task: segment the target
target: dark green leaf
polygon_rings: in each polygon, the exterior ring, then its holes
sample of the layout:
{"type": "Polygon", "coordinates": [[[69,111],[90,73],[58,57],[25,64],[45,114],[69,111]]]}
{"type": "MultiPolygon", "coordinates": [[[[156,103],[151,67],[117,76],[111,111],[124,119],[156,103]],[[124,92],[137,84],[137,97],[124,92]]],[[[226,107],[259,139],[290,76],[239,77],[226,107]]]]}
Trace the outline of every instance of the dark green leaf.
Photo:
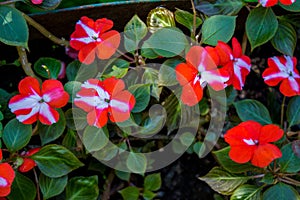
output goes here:
{"type": "Polygon", "coordinates": [[[77,145],[77,133],[70,129],[69,128],[62,142],[62,145],[69,149],[70,149],[74,150],[77,145]]]}
{"type": "Polygon", "coordinates": [[[289,101],[289,102],[286,113],[287,117],[287,121],[289,122],[289,127],[293,126],[294,125],[300,124],[300,97],[298,96],[294,97],[289,101]]]}
{"type": "Polygon", "coordinates": [[[251,50],[255,49],[256,47],[261,45],[269,41],[275,34],[278,28],[278,22],[276,16],[271,8],[270,8],[259,7],[252,10],[251,11],[247,18],[246,23],[246,32],[251,45],[251,50]]]}
{"type": "Polygon", "coordinates": [[[36,194],[36,188],[34,184],[30,179],[23,175],[17,172],[16,171],[16,176],[12,184],[11,192],[8,197],[9,200],[35,200],[36,194]]]}
{"type": "Polygon", "coordinates": [[[99,194],[98,181],[98,176],[94,175],[96,176],[84,177],[75,177],[69,180],[69,181],[66,188],[66,200],[82,200],[86,199],[91,200],[97,200],[99,194]]]}
{"type": "Polygon", "coordinates": [[[131,186],[127,187],[123,189],[120,191],[118,192],[120,193],[124,200],[138,200],[139,194],[140,193],[138,188],[136,187],[131,186]]]}
{"type": "Polygon", "coordinates": [[[1,5],[0,8],[0,22],[1,26],[0,31],[0,41],[8,45],[17,46],[22,46],[26,48],[27,48],[28,44],[27,45],[28,41],[29,34],[28,27],[25,20],[20,12],[16,9],[10,6],[5,6],[1,5]]]}
{"type": "Polygon", "coordinates": [[[300,197],[297,191],[291,186],[287,185],[283,183],[278,183],[270,188],[264,192],[263,196],[263,200],[299,200],[300,198],[300,197]]]}
{"type": "Polygon", "coordinates": [[[46,176],[41,173],[39,177],[39,184],[41,191],[43,195],[43,199],[48,199],[57,195],[58,195],[63,192],[67,184],[68,178],[68,176],[65,176],[57,178],[51,178],[46,176]]]}
{"type": "Polygon", "coordinates": [[[66,70],[66,75],[68,80],[71,81],[75,81],[76,77],[80,67],[81,67],[82,63],[80,61],[76,60],[72,62],[67,65],[66,70]]]}
{"type": "Polygon", "coordinates": [[[214,3],[210,3],[210,2],[198,0],[197,2],[196,0],[196,9],[200,11],[209,16],[221,14],[226,15],[236,15],[241,9],[245,4],[243,1],[239,0],[218,0],[214,3]]]}
{"type": "Polygon", "coordinates": [[[116,176],[122,180],[129,182],[131,174],[127,172],[120,171],[116,170],[115,172],[116,176]]]}
{"type": "Polygon", "coordinates": [[[47,57],[40,57],[34,64],[34,69],[37,74],[45,78],[50,79],[57,79],[57,78],[62,67],[62,65],[61,61],[58,60],[53,58],[47,57]]]}
{"type": "Polygon", "coordinates": [[[12,120],[8,122],[4,128],[3,134],[2,138],[4,143],[10,152],[14,152],[21,149],[26,146],[29,142],[31,138],[32,134],[32,126],[23,124],[16,119],[12,119],[12,120]]]}
{"type": "Polygon", "coordinates": [[[278,159],[278,163],[280,166],[280,170],[281,172],[294,173],[298,172],[300,169],[300,159],[294,152],[292,148],[292,144],[290,143],[281,148],[282,156],[282,157],[278,159]]]}
{"type": "Polygon", "coordinates": [[[160,173],[154,173],[156,174],[151,174],[145,177],[144,182],[144,188],[145,190],[156,191],[160,189],[161,185],[161,178],[160,173]]]}
{"type": "Polygon", "coordinates": [[[300,2],[299,1],[295,1],[293,4],[289,5],[284,5],[280,3],[279,5],[283,8],[288,11],[295,12],[299,12],[300,10],[300,2]]]}
{"type": "Polygon", "coordinates": [[[261,103],[259,101],[247,99],[245,100],[239,101],[234,103],[234,105],[238,114],[238,115],[242,121],[244,121],[253,120],[262,124],[263,125],[267,124],[271,124],[272,122],[269,112],[265,106],[261,103]]]}
{"type": "Polygon", "coordinates": [[[298,158],[300,158],[300,140],[296,140],[292,142],[292,147],[293,151],[298,158]]]}
{"type": "MultiPolygon", "coordinates": [[[[194,21],[194,15],[191,13],[177,8],[175,12],[175,17],[176,21],[184,26],[190,30],[191,33],[193,31],[194,21]]],[[[202,20],[198,17],[196,17],[195,29],[201,25],[202,24],[202,20]]]]}
{"type": "Polygon", "coordinates": [[[92,126],[87,126],[83,132],[82,141],[86,149],[90,152],[94,151],[98,151],[102,149],[108,142],[109,140],[108,136],[108,132],[106,128],[99,128],[92,126]]]}
{"type": "Polygon", "coordinates": [[[224,195],[230,195],[233,193],[236,188],[245,183],[249,179],[247,176],[241,175],[235,175],[231,174],[228,172],[223,170],[219,167],[214,167],[208,174],[204,176],[199,178],[201,180],[206,182],[211,188],[220,193],[224,195]]]}
{"type": "Polygon", "coordinates": [[[144,84],[140,84],[138,85],[134,85],[128,88],[129,91],[134,95],[136,102],[134,107],[132,110],[133,113],[141,112],[142,111],[148,106],[150,99],[150,86],[149,84],[145,85],[144,84]]]}
{"type": "Polygon", "coordinates": [[[201,32],[202,30],[202,39],[203,43],[215,46],[215,44],[216,46],[218,41],[222,41],[226,43],[231,39],[233,35],[235,30],[236,16],[215,15],[205,20],[202,27],[201,32]]]}
{"type": "Polygon", "coordinates": [[[140,153],[138,153],[130,152],[127,159],[126,164],[129,170],[134,173],[144,173],[146,170],[147,164],[147,160],[144,154],[140,153]]]}
{"type": "Polygon", "coordinates": [[[282,20],[280,20],[278,26],[277,32],[276,33],[272,39],[271,42],[274,48],[280,52],[285,55],[293,56],[296,45],[297,39],[297,35],[295,30],[291,24],[282,20]]]}
{"type": "Polygon", "coordinates": [[[245,184],[237,188],[234,192],[230,198],[230,200],[261,200],[261,192],[262,188],[252,185],[245,184]]]}
{"type": "Polygon", "coordinates": [[[52,141],[53,141],[62,135],[64,131],[66,126],[66,122],[64,114],[61,109],[58,109],[59,115],[59,120],[58,122],[51,125],[52,126],[44,125],[40,123],[38,127],[38,133],[39,133],[42,144],[43,145],[44,145],[52,141]]]}
{"type": "Polygon", "coordinates": [[[83,162],[82,164],[69,150],[62,146],[54,144],[50,144],[52,145],[47,145],[41,148],[41,150],[33,155],[31,158],[37,163],[37,165],[43,174],[50,177],[55,178],[63,176],[67,174],[73,170],[78,168],[79,167],[83,166],[83,162]]]}

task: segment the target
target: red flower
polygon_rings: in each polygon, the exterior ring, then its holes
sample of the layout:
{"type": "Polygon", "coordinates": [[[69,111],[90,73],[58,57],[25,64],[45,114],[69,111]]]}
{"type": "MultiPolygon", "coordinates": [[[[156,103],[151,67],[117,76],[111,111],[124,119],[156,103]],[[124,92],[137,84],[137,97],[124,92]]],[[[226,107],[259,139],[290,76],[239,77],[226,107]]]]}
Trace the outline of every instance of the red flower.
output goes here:
{"type": "Polygon", "coordinates": [[[232,38],[232,45],[233,49],[231,49],[229,45],[221,41],[220,40],[215,48],[216,54],[217,54],[219,58],[216,63],[216,60],[215,58],[216,65],[220,66],[224,66],[228,70],[230,77],[226,84],[231,85],[233,85],[235,89],[240,90],[242,90],[243,87],[246,79],[246,77],[249,73],[251,68],[251,61],[249,57],[242,54],[242,49],[240,44],[236,38],[232,38]]]}
{"type": "Polygon", "coordinates": [[[95,58],[95,53],[99,59],[107,59],[111,57],[116,51],[120,43],[120,35],[117,31],[113,30],[107,31],[113,27],[113,21],[103,18],[99,19],[95,21],[85,16],[83,16],[76,24],[75,31],[71,35],[70,46],[76,50],[79,50],[78,59],[85,64],[89,64],[93,62],[95,58]]]}
{"type": "Polygon", "coordinates": [[[181,63],[176,66],[176,77],[179,82],[183,87],[182,92],[181,99],[186,105],[192,106],[198,103],[202,99],[203,93],[203,88],[208,84],[215,90],[220,90],[225,88],[227,84],[223,84],[229,79],[227,71],[220,69],[218,69],[214,62],[207,51],[203,47],[197,46],[193,46],[189,51],[186,56],[186,63],[181,63]]]}
{"type": "MultiPolygon", "coordinates": [[[[263,7],[270,7],[276,5],[278,2],[278,0],[259,0],[259,3],[261,3],[263,7]]],[[[279,0],[281,4],[288,5],[290,5],[294,3],[295,2],[297,1],[295,0],[279,0]]]]}
{"type": "Polygon", "coordinates": [[[112,77],[106,79],[102,81],[95,79],[90,79],[83,83],[80,91],[76,94],[76,98],[74,100],[75,105],[87,112],[88,112],[87,119],[89,125],[98,127],[100,128],[107,124],[108,118],[113,122],[121,122],[126,120],[130,117],[130,113],[133,108],[135,104],[135,99],[133,95],[128,91],[124,90],[125,86],[123,80],[112,77]]]}
{"type": "Polygon", "coordinates": [[[63,85],[59,81],[55,80],[47,80],[43,83],[41,89],[38,80],[32,77],[27,77],[19,82],[19,88],[20,94],[15,96],[10,99],[9,103],[9,107],[14,114],[16,114],[16,118],[21,122],[25,124],[32,124],[38,120],[42,123],[48,125],[55,123],[59,120],[59,113],[54,108],[60,108],[66,105],[68,101],[69,97],[68,93],[64,91],[63,85]]]}
{"type": "Polygon", "coordinates": [[[300,76],[298,71],[296,68],[297,60],[294,56],[293,58],[289,56],[276,56],[268,59],[268,64],[269,68],[268,68],[264,71],[262,75],[266,84],[270,86],[275,86],[279,84],[281,81],[280,88],[280,92],[284,95],[289,97],[292,96],[299,95],[300,93],[300,76]]]}
{"type": "Polygon", "coordinates": [[[7,163],[1,163],[0,166],[0,197],[4,197],[10,194],[11,190],[11,186],[15,177],[15,173],[12,167],[7,163]]]}
{"type": "Polygon", "coordinates": [[[269,142],[274,142],[280,139],[283,135],[284,131],[277,126],[272,124],[263,126],[257,122],[253,121],[248,121],[240,124],[232,129],[228,130],[224,137],[226,142],[230,144],[230,150],[229,155],[232,160],[238,163],[245,163],[249,161],[255,166],[262,168],[268,166],[274,159],[281,158],[282,154],[279,148],[269,142]]]}
{"type": "Polygon", "coordinates": [[[38,5],[43,3],[43,0],[31,0],[32,4],[38,5]]]}
{"type": "Polygon", "coordinates": [[[26,152],[22,152],[21,156],[24,156],[22,165],[19,166],[18,170],[23,173],[27,172],[34,168],[36,165],[35,161],[30,158],[27,157],[31,156],[39,151],[41,149],[40,147],[38,148],[30,149],[30,150],[26,152]]]}

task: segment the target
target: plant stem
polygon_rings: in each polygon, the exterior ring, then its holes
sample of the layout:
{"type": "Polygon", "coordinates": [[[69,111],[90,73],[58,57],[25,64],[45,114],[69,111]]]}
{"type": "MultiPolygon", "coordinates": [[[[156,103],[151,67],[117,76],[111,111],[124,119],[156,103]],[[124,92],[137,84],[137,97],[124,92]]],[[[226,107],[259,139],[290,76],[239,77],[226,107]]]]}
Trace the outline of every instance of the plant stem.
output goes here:
{"type": "Polygon", "coordinates": [[[257,178],[261,178],[265,176],[265,174],[260,174],[252,176],[248,177],[250,178],[255,179],[257,178]]]}
{"type": "Polygon", "coordinates": [[[102,193],[102,198],[100,199],[105,200],[109,200],[110,196],[110,190],[112,182],[115,176],[115,171],[116,170],[112,169],[109,174],[107,179],[105,183],[104,190],[103,195],[102,193]]]}
{"type": "Polygon", "coordinates": [[[286,96],[284,96],[281,106],[281,119],[280,124],[283,129],[284,119],[284,110],[285,104],[286,96]]]}
{"type": "Polygon", "coordinates": [[[191,36],[195,41],[196,39],[196,27],[197,29],[196,24],[196,20],[197,18],[196,13],[197,15],[195,7],[193,0],[191,0],[192,7],[193,13],[193,27],[192,31],[191,36]]]}
{"type": "Polygon", "coordinates": [[[124,53],[118,49],[115,50],[122,56],[129,60],[129,61],[133,62],[136,61],[132,58],[128,56],[124,53]]]}
{"type": "Polygon", "coordinates": [[[34,175],[36,184],[37,196],[37,200],[41,200],[39,188],[39,182],[35,168],[33,168],[34,175]]]}
{"type": "Polygon", "coordinates": [[[242,53],[245,54],[247,46],[247,42],[248,40],[246,32],[245,31],[243,35],[242,46],[242,53]]]}
{"type": "Polygon", "coordinates": [[[278,176],[278,180],[283,182],[297,186],[300,186],[300,182],[295,180],[288,177],[281,177],[283,178],[279,177],[278,176]]]}
{"type": "Polygon", "coordinates": [[[30,17],[27,15],[23,13],[22,14],[22,15],[24,18],[28,23],[29,24],[39,31],[39,32],[52,41],[57,44],[68,47],[69,46],[69,42],[64,39],[60,39],[52,34],[52,33],[47,30],[41,25],[34,20],[30,17]]]}

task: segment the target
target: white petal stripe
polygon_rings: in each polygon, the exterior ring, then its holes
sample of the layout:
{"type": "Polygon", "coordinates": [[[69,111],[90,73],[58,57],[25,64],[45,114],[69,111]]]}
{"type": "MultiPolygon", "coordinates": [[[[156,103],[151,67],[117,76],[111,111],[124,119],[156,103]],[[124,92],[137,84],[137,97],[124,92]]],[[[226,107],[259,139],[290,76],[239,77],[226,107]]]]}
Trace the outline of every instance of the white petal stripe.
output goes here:
{"type": "Polygon", "coordinates": [[[90,36],[91,37],[98,37],[98,33],[94,31],[94,30],[83,23],[82,22],[80,19],[77,23],[79,25],[85,30],[86,34],[90,36]]]}
{"type": "Polygon", "coordinates": [[[48,119],[51,123],[51,124],[56,123],[56,121],[54,117],[52,112],[50,111],[50,107],[47,103],[43,102],[45,103],[41,103],[39,114],[43,116],[48,119]]]}
{"type": "Polygon", "coordinates": [[[123,112],[128,112],[129,110],[129,105],[121,101],[116,100],[112,99],[109,104],[110,104],[110,106],[114,108],[123,112]]]}
{"type": "Polygon", "coordinates": [[[275,74],[271,74],[262,78],[264,78],[264,81],[271,80],[269,79],[283,78],[287,78],[290,76],[285,72],[279,72],[275,74]]]}
{"type": "Polygon", "coordinates": [[[16,117],[19,121],[23,122],[27,120],[38,113],[39,113],[41,104],[39,103],[37,104],[35,105],[37,106],[32,107],[32,109],[30,113],[25,115],[17,115],[16,117]]]}
{"type": "Polygon", "coordinates": [[[288,77],[289,83],[291,87],[294,91],[299,92],[299,86],[297,82],[293,77],[289,77],[289,79],[288,77]]]}
{"type": "Polygon", "coordinates": [[[87,81],[82,85],[82,88],[90,89],[94,89],[96,90],[98,94],[101,99],[110,99],[110,96],[104,89],[97,85],[92,84],[87,81]]]}
{"type": "Polygon", "coordinates": [[[21,110],[33,108],[39,104],[39,100],[41,100],[41,97],[37,98],[38,97],[34,95],[30,95],[32,96],[29,96],[19,100],[20,101],[14,102],[9,104],[9,108],[11,109],[11,112],[14,112],[18,110],[21,110]]]}
{"type": "Polygon", "coordinates": [[[8,182],[5,178],[1,177],[0,178],[0,187],[4,187],[8,186],[8,182]]]}

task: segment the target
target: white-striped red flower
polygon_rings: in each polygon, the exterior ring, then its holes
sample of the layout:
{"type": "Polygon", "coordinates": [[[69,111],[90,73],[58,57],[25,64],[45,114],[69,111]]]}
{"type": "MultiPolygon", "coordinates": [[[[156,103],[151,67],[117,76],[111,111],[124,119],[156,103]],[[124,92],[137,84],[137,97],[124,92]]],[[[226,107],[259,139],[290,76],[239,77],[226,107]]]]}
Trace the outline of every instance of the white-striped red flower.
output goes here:
{"type": "MultiPolygon", "coordinates": [[[[275,5],[278,4],[278,0],[259,0],[259,3],[261,3],[263,7],[270,7],[275,5]]],[[[294,3],[295,2],[297,1],[295,0],[279,0],[281,4],[286,5],[290,5],[294,3]]]]}
{"type": "Polygon", "coordinates": [[[183,86],[182,90],[181,99],[183,103],[187,105],[192,106],[198,103],[202,99],[203,93],[203,88],[208,84],[215,90],[220,90],[225,88],[226,86],[225,82],[228,81],[229,77],[228,72],[223,69],[218,69],[214,61],[210,56],[207,50],[202,47],[198,46],[193,46],[189,51],[186,56],[186,63],[181,63],[176,66],[176,76],[179,83],[183,86]]]}
{"type": "Polygon", "coordinates": [[[11,190],[11,186],[13,182],[15,177],[15,173],[12,167],[7,163],[0,163],[0,197],[4,197],[10,194],[11,190]]]}
{"type": "Polygon", "coordinates": [[[284,95],[289,97],[291,96],[300,95],[300,76],[298,70],[296,69],[297,59],[294,57],[292,57],[284,55],[285,56],[278,56],[272,57],[268,59],[268,65],[269,67],[264,71],[262,75],[266,84],[270,86],[275,86],[279,84],[280,82],[280,92],[284,95]]]}
{"type": "Polygon", "coordinates": [[[85,16],[84,16],[76,23],[75,30],[71,35],[70,46],[76,50],[79,50],[78,58],[82,63],[89,64],[93,62],[96,54],[99,59],[107,59],[111,57],[116,51],[120,43],[120,33],[114,30],[110,30],[113,26],[113,21],[105,18],[98,19],[95,21],[85,16]]]}
{"type": "Polygon", "coordinates": [[[225,67],[228,71],[230,77],[226,84],[231,85],[233,85],[234,88],[238,90],[242,90],[242,87],[243,89],[246,78],[246,76],[250,73],[251,65],[251,61],[249,57],[245,55],[243,55],[241,46],[237,39],[233,37],[232,40],[232,50],[229,45],[221,41],[218,42],[216,47],[214,48],[218,56],[218,60],[214,59],[216,63],[216,65],[225,67]]]}
{"type": "Polygon", "coordinates": [[[25,124],[32,124],[38,120],[42,123],[48,125],[55,123],[59,120],[59,114],[56,108],[60,108],[66,105],[68,101],[69,97],[68,93],[64,91],[63,85],[57,80],[48,80],[44,81],[41,88],[38,80],[32,77],[27,77],[20,81],[19,86],[18,85],[20,94],[15,96],[10,99],[9,103],[9,107],[11,111],[15,114],[17,119],[21,122],[25,124]]]}
{"type": "Polygon", "coordinates": [[[126,120],[130,117],[130,113],[133,108],[135,104],[135,98],[129,91],[125,90],[125,85],[123,80],[112,77],[101,81],[97,79],[90,79],[83,83],[80,91],[76,94],[76,98],[74,100],[75,105],[80,108],[87,112],[87,121],[89,125],[94,126],[100,128],[106,125],[108,121],[108,117],[112,122],[122,122],[126,120]]]}

